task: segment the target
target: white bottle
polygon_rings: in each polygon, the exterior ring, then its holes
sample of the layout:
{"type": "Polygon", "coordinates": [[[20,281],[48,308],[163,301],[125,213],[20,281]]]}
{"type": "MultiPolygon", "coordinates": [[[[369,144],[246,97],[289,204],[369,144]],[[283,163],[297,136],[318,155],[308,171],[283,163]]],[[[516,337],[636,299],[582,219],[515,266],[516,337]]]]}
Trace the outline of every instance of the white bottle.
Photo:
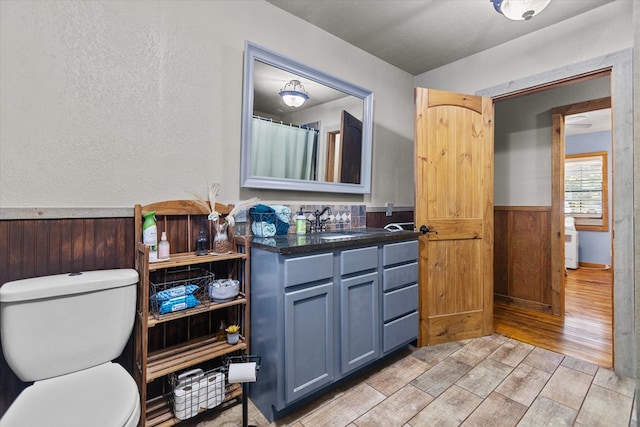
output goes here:
{"type": "Polygon", "coordinates": [[[168,259],[170,256],[170,245],[168,241],[167,242],[166,232],[163,231],[161,236],[161,240],[158,245],[158,259],[168,259]]]}

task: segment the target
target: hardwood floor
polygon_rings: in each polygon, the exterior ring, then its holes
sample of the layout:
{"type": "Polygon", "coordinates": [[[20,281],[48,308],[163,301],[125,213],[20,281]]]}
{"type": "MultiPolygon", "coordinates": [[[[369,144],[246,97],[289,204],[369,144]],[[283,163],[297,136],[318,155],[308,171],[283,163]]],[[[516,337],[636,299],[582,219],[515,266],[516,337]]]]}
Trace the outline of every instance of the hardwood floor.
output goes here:
{"type": "Polygon", "coordinates": [[[496,301],[494,309],[494,327],[496,332],[514,339],[553,351],[591,362],[604,367],[613,367],[612,322],[613,315],[612,302],[612,269],[601,269],[580,267],[576,270],[568,270],[568,276],[565,283],[565,314],[564,318],[510,306],[496,301]]]}

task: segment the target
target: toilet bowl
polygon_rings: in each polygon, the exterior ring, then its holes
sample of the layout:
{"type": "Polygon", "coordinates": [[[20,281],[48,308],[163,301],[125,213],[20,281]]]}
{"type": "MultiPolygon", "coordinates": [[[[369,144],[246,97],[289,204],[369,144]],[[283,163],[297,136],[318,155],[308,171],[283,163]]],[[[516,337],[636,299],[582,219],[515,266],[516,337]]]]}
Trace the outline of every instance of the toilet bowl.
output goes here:
{"type": "Polygon", "coordinates": [[[0,325],[2,337],[2,349],[8,364],[20,379],[35,382],[22,391],[0,420],[0,427],[28,426],[101,427],[122,427],[137,426],[140,416],[140,398],[136,382],[122,366],[111,361],[121,354],[133,330],[138,274],[135,270],[118,269],[49,276],[5,283],[0,289],[0,325]]]}
{"type": "Polygon", "coordinates": [[[59,377],[38,381],[24,390],[6,412],[0,422],[1,427],[35,426],[86,427],[133,427],[137,425],[140,415],[140,401],[136,383],[126,370],[117,364],[110,362],[98,366],[59,377]]]}

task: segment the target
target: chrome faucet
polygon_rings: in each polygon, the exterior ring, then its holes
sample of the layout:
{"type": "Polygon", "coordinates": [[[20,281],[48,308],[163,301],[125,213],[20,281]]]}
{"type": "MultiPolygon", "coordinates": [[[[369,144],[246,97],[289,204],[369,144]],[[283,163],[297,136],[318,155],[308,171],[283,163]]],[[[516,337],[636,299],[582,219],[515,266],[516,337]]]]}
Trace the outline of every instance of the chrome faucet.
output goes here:
{"type": "Polygon", "coordinates": [[[328,219],[320,219],[325,213],[329,212],[329,216],[332,213],[330,207],[326,206],[322,211],[318,210],[314,211],[314,220],[311,224],[311,232],[320,232],[325,230],[326,224],[325,224],[328,219]]]}

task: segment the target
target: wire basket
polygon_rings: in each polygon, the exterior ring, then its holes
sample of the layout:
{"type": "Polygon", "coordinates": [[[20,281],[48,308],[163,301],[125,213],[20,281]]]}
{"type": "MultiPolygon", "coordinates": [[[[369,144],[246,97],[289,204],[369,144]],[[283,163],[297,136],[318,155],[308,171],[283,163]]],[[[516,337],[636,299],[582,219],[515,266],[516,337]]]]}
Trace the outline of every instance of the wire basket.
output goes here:
{"type": "Polygon", "coordinates": [[[253,235],[257,237],[271,237],[277,235],[287,235],[289,228],[289,223],[283,221],[274,213],[250,213],[251,229],[253,235]]]}
{"type": "Polygon", "coordinates": [[[168,396],[169,402],[176,418],[183,420],[190,418],[196,415],[201,411],[211,409],[223,403],[225,399],[227,386],[225,372],[225,367],[223,366],[205,372],[201,369],[193,369],[182,373],[178,375],[174,374],[169,375],[169,382],[172,391],[168,396]]]}
{"type": "Polygon", "coordinates": [[[156,272],[150,280],[150,313],[158,320],[161,316],[181,311],[209,305],[210,301],[208,293],[208,286],[215,278],[214,274],[202,268],[195,268],[193,269],[164,271],[156,272]]]}

